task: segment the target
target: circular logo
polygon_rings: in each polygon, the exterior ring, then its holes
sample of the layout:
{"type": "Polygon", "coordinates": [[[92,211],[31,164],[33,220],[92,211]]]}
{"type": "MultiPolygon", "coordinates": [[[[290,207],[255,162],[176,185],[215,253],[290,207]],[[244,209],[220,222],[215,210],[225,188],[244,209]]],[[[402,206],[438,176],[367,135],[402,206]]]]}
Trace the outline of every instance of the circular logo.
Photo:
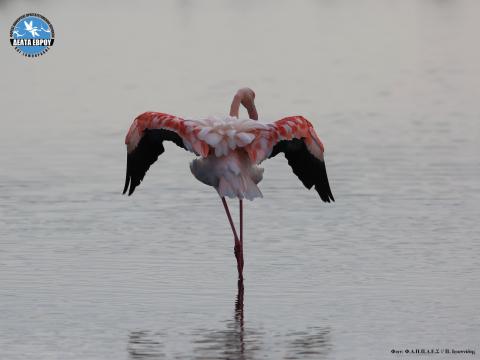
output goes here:
{"type": "Polygon", "coordinates": [[[21,16],[13,23],[10,32],[10,42],[16,51],[27,57],[37,57],[46,53],[53,44],[55,35],[53,27],[47,18],[37,13],[29,13],[21,16]]]}

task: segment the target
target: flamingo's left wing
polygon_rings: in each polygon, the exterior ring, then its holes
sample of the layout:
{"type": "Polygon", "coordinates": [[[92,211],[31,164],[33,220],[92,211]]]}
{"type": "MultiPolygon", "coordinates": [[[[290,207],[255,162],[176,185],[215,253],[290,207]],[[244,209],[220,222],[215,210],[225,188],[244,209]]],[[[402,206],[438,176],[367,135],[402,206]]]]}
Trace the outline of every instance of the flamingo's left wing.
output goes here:
{"type": "Polygon", "coordinates": [[[306,188],[311,189],[313,186],[323,201],[326,202],[334,201],[327,175],[324,158],[324,146],[308,120],[301,116],[292,116],[281,119],[269,125],[267,131],[259,131],[254,141],[246,149],[250,157],[254,162],[259,163],[267,158],[271,158],[282,152],[283,152],[294,173],[301,181],[306,188]]]}
{"type": "Polygon", "coordinates": [[[196,131],[189,127],[186,120],[175,116],[156,112],[146,112],[137,117],[132,124],[125,140],[127,147],[127,164],[125,184],[123,194],[128,191],[128,195],[132,194],[137,186],[140,184],[149,168],[165,150],[163,145],[163,141],[171,141],[180,147],[193,152],[198,155],[206,156],[209,151],[209,145],[196,137],[196,131]]]}

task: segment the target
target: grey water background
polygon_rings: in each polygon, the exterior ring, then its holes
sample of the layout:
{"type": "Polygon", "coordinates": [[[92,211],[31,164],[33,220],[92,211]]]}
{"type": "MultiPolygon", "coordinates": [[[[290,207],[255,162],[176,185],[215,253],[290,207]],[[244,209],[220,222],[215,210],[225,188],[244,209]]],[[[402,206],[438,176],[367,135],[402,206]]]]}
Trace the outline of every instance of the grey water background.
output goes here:
{"type": "MultiPolygon", "coordinates": [[[[473,0],[339,1],[150,1],[142,2],[46,1],[1,1],[0,192],[0,359],[392,359],[409,357],[389,353],[393,349],[473,349],[477,355],[431,355],[436,359],[475,359],[480,351],[480,121],[480,51],[478,46],[480,3],[473,0]],[[235,89],[250,85],[256,92],[261,121],[272,121],[287,115],[302,114],[313,122],[326,147],[327,170],[337,202],[323,205],[314,192],[305,190],[281,156],[264,163],[265,175],[261,187],[265,198],[246,203],[244,307],[236,306],[237,288],[232,236],[216,192],[193,179],[187,167],[192,155],[171,145],[131,198],[121,196],[126,158],[123,140],[131,121],[142,111],[155,110],[186,117],[226,113],[235,89]],[[45,56],[26,60],[9,46],[8,31],[16,17],[34,10],[49,18],[56,31],[56,44],[45,56]]],[[[237,216],[237,202],[229,202],[237,216]]]]}

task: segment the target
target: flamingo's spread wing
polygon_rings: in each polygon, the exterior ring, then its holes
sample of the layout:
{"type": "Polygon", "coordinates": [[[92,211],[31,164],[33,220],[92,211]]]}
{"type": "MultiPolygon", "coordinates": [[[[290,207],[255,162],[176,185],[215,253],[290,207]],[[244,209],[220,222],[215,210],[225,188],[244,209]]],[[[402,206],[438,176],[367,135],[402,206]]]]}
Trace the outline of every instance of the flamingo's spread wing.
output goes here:
{"type": "Polygon", "coordinates": [[[124,195],[129,190],[128,194],[131,195],[143,179],[149,168],[164,151],[163,140],[171,141],[180,147],[206,157],[209,151],[209,147],[207,143],[199,140],[192,128],[187,125],[185,120],[175,116],[156,112],[147,112],[137,117],[132,124],[125,140],[127,147],[127,165],[124,195]]]}
{"type": "Polygon", "coordinates": [[[264,160],[276,156],[278,153],[283,152],[294,173],[302,182],[306,188],[310,189],[314,186],[323,201],[327,202],[334,201],[327,176],[324,159],[324,147],[321,141],[315,132],[311,123],[306,119],[301,116],[290,116],[282,119],[270,124],[268,131],[259,131],[255,139],[246,149],[252,161],[259,163],[264,160]]]}

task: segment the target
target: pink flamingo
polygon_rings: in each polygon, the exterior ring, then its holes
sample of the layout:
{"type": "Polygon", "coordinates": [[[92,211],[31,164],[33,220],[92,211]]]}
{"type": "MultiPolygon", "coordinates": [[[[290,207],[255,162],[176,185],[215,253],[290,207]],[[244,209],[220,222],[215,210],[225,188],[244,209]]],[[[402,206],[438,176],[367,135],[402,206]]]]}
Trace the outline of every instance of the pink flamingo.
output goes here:
{"type": "Polygon", "coordinates": [[[250,88],[243,88],[237,92],[231,105],[230,116],[219,118],[211,117],[199,120],[190,120],[158,112],[146,112],[136,118],[128,131],[125,142],[127,146],[127,164],[125,184],[123,194],[131,195],[143,179],[148,169],[164,151],[163,141],[170,141],[200,157],[192,161],[190,165],[191,172],[200,181],[215,188],[220,196],[234,236],[234,252],[237,262],[239,280],[243,281],[243,198],[252,200],[263,195],[257,185],[263,179],[263,169],[257,166],[261,162],[283,152],[294,173],[308,190],[314,187],[323,202],[335,201],[329,185],[324,159],[324,147],[309,121],[301,116],[290,116],[269,124],[257,123],[258,117],[254,102],[255,94],[250,88]],[[236,231],[225,197],[239,198],[239,220],[240,234],[236,231]],[[249,119],[238,118],[240,103],[248,110],[249,119]]]}

